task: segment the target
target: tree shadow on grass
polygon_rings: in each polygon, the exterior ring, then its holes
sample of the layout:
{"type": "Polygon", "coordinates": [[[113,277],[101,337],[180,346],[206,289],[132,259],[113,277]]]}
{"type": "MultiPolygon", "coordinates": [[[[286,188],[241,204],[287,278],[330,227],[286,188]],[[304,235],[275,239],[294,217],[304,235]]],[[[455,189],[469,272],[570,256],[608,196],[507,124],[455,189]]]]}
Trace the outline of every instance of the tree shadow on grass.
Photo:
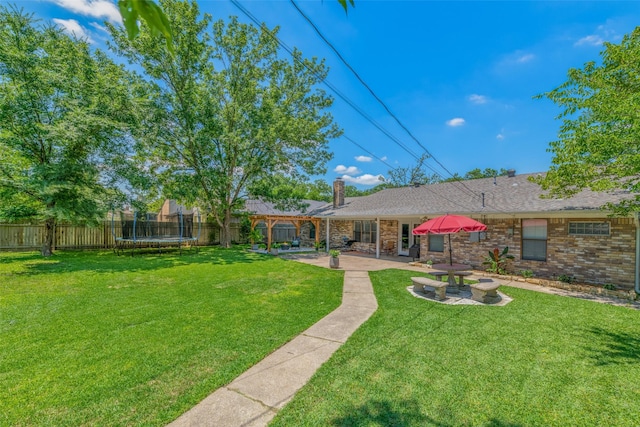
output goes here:
{"type": "Polygon", "coordinates": [[[598,327],[594,327],[587,330],[590,337],[589,343],[590,345],[587,349],[595,363],[600,366],[618,364],[636,364],[640,362],[640,335],[624,332],[613,331],[598,327]]]}
{"type": "Polygon", "coordinates": [[[15,276],[64,273],[83,271],[88,271],[101,273],[106,272],[114,273],[123,272],[149,271],[180,266],[215,265],[245,264],[268,261],[273,257],[246,252],[240,248],[224,249],[207,247],[209,248],[201,248],[199,252],[191,251],[183,251],[182,255],[177,251],[169,251],[161,253],[146,252],[119,256],[111,251],[59,251],[49,258],[31,254],[23,256],[0,256],[0,262],[21,262],[25,264],[23,271],[8,273],[15,276]]]}
{"type": "MultiPolygon", "coordinates": [[[[384,427],[390,426],[399,427],[427,426],[450,427],[466,423],[440,421],[428,415],[423,414],[420,405],[416,400],[402,402],[402,409],[399,409],[389,401],[372,401],[348,411],[348,415],[331,420],[329,425],[337,427],[377,426],[384,427]]],[[[522,425],[505,422],[496,419],[492,419],[481,425],[487,427],[519,427],[522,425]]]]}

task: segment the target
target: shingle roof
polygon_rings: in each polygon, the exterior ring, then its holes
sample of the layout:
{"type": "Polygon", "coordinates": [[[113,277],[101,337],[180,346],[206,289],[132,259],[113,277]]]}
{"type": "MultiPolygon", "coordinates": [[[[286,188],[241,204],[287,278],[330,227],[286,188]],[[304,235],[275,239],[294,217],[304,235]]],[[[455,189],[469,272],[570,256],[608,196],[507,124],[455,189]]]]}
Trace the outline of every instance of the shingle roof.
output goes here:
{"type": "Polygon", "coordinates": [[[564,199],[544,199],[540,197],[543,192],[538,185],[529,181],[529,177],[543,174],[524,174],[511,177],[502,176],[495,178],[490,178],[407,187],[388,189],[363,197],[346,198],[343,206],[334,209],[332,204],[326,204],[322,207],[309,211],[308,215],[337,218],[370,217],[417,216],[452,214],[518,214],[539,212],[598,211],[606,202],[614,202],[633,197],[628,192],[606,193],[598,193],[586,190],[570,198],[564,199]]]}
{"type": "Polygon", "coordinates": [[[245,205],[245,211],[246,211],[252,214],[263,215],[272,215],[295,216],[302,216],[309,215],[309,211],[315,210],[324,207],[328,204],[322,201],[304,200],[301,202],[309,206],[301,209],[282,210],[276,209],[273,203],[260,200],[251,199],[253,200],[246,200],[245,205]]]}

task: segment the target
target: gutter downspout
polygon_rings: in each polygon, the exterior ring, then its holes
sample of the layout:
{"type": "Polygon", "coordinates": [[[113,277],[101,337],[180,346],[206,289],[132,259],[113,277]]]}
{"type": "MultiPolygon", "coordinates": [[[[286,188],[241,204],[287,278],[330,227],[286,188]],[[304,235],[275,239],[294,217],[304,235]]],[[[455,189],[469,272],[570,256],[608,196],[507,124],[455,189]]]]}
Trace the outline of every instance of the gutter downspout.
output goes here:
{"type": "Polygon", "coordinates": [[[326,221],[326,238],[325,243],[326,241],[325,248],[325,252],[329,253],[330,241],[329,220],[329,219],[327,216],[326,221]]]}
{"type": "Polygon", "coordinates": [[[635,220],[636,226],[636,269],[635,286],[636,296],[640,294],[640,212],[637,212],[635,220]]]}

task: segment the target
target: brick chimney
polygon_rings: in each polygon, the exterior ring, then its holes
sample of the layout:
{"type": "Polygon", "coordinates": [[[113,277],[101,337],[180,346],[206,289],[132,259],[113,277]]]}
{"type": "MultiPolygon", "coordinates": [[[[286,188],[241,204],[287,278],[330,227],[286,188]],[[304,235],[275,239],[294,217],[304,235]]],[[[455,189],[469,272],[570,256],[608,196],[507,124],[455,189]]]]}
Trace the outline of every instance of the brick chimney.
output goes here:
{"type": "Polygon", "coordinates": [[[344,181],[340,178],[337,178],[333,184],[333,208],[337,208],[344,205],[344,201],[345,185],[344,181]]]}

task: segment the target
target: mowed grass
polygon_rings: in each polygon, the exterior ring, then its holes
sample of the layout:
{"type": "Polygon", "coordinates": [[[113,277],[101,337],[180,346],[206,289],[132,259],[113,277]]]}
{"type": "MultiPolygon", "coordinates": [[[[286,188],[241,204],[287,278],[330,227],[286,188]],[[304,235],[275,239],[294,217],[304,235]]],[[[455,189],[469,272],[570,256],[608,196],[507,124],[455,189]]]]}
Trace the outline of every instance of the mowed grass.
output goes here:
{"type": "Polygon", "coordinates": [[[502,286],[501,291],[513,297],[514,301],[504,307],[444,305],[412,297],[406,290],[414,271],[387,270],[370,273],[380,308],[336,353],[273,421],[274,426],[639,426],[640,420],[640,312],[576,299],[549,295],[502,286]]]}
{"type": "Polygon", "coordinates": [[[0,253],[0,425],[24,426],[28,425],[67,426],[92,425],[165,425],[330,312],[341,303],[343,273],[290,261],[233,250],[207,248],[180,256],[176,252],[117,257],[111,252],[59,252],[49,260],[32,253],[0,253]]]}

